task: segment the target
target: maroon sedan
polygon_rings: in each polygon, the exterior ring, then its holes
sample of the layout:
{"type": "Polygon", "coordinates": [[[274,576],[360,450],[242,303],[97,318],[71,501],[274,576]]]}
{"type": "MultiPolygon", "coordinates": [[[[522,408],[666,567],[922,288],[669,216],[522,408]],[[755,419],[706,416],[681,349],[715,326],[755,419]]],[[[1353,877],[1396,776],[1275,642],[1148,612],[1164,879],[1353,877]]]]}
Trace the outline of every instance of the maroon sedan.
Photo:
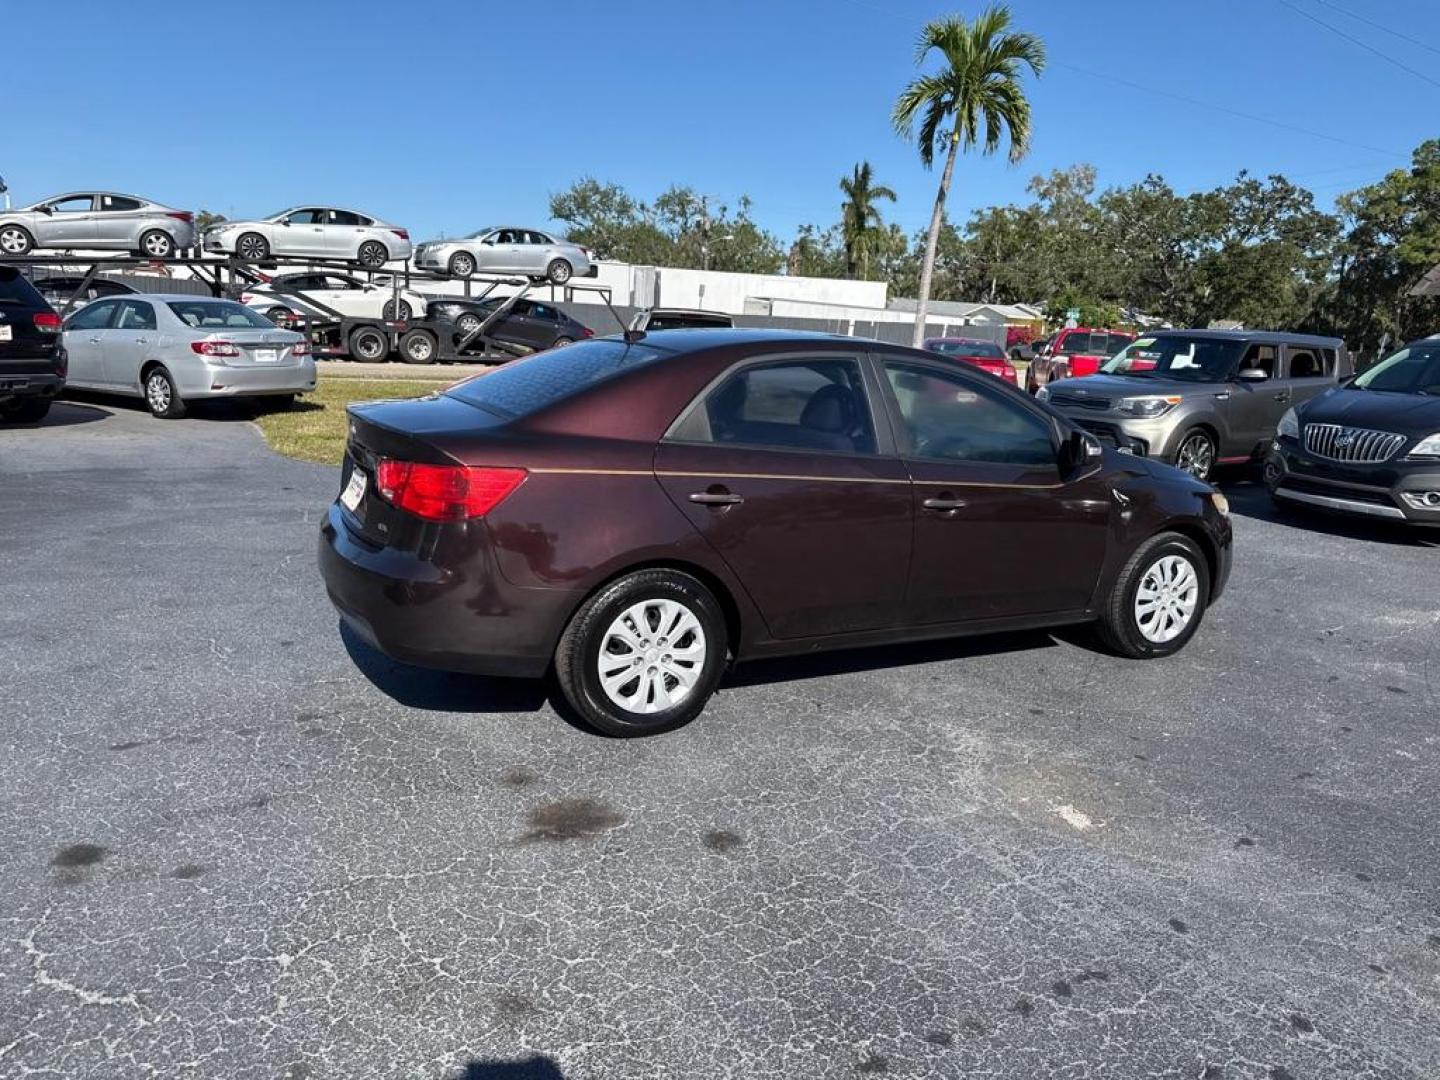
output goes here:
{"type": "Polygon", "coordinates": [[[1007,357],[1005,352],[999,345],[989,341],[955,337],[925,339],[925,350],[970,364],[1015,386],[1019,385],[1018,373],[1007,357]]]}
{"type": "Polygon", "coordinates": [[[1034,399],[976,371],[925,352],[847,338],[753,330],[685,330],[593,340],[516,362],[423,399],[352,405],[341,493],[323,523],[319,558],[330,596],[347,624],[396,660],[453,670],[536,678],[552,670],[566,699],[589,723],[609,733],[629,735],[672,729],[697,716],[731,660],[1059,624],[1097,623],[1107,647],[1132,658],[1168,656],[1188,642],[1229,576],[1231,529],[1224,500],[1209,487],[1168,466],[1112,452],[1034,399]]]}

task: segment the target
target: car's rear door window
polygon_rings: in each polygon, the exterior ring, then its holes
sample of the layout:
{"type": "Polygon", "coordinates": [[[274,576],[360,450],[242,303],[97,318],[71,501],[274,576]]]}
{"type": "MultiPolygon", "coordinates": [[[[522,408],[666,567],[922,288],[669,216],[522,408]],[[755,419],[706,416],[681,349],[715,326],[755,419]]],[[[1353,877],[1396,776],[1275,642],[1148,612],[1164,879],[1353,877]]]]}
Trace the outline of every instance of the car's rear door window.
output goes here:
{"type": "Polygon", "coordinates": [[[101,197],[101,210],[108,212],[126,212],[139,210],[142,205],[139,200],[123,196],[105,195],[101,197]]]}
{"type": "Polygon", "coordinates": [[[1302,379],[1322,378],[1333,375],[1335,370],[1335,349],[1321,349],[1307,345],[1286,345],[1287,373],[1289,378],[1302,379]]]}
{"type": "Polygon", "coordinates": [[[136,300],[120,301],[120,312],[116,324],[116,329],[133,331],[152,330],[156,329],[156,319],[154,310],[151,304],[136,300]]]}
{"type": "Polygon", "coordinates": [[[996,391],[970,380],[922,366],[888,362],[884,366],[889,385],[893,391],[909,453],[917,457],[949,461],[1044,467],[1054,466],[1057,459],[1052,425],[1040,414],[996,391]]]}
{"type": "Polygon", "coordinates": [[[1248,370],[1261,372],[1268,378],[1274,378],[1277,373],[1277,347],[1269,344],[1253,344],[1246,351],[1238,369],[1241,373],[1248,370]]]}

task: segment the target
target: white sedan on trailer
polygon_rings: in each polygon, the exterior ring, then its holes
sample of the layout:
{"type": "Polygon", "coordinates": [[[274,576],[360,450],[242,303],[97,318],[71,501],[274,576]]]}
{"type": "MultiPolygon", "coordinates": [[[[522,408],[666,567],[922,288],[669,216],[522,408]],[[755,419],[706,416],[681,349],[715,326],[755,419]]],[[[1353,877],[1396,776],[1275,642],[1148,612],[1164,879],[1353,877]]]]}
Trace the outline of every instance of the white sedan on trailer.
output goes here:
{"type": "Polygon", "coordinates": [[[260,314],[237,302],[192,295],[145,294],[98,300],[74,313],[63,325],[63,342],[70,362],[66,386],[142,398],[155,416],[168,419],[184,416],[187,402],[204,399],[263,396],[285,405],[316,387],[316,368],[303,335],[277,328],[260,314]]]}
{"type": "Polygon", "coordinates": [[[322,319],[330,317],[326,309],[348,317],[407,321],[425,316],[428,299],[411,289],[401,287],[397,301],[393,280],[387,277],[379,277],[370,282],[336,272],[307,271],[280,275],[248,287],[240,298],[242,302],[280,324],[297,315],[308,315],[322,319]]]}

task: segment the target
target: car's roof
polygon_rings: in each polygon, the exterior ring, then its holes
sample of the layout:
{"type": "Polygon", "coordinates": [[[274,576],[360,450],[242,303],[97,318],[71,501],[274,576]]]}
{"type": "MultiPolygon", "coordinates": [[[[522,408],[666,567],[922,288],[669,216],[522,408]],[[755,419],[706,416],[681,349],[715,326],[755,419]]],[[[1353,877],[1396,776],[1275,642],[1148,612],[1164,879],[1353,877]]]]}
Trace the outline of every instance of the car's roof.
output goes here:
{"type": "MultiPolygon", "coordinates": [[[[858,338],[812,331],[808,331],[737,327],[678,328],[664,331],[664,347],[667,351],[679,353],[742,345],[756,345],[772,342],[776,344],[790,344],[798,342],[823,343],[830,346],[843,343],[862,350],[881,343],[858,338]]],[[[619,338],[618,334],[609,337],[619,338]]]]}
{"type": "Polygon", "coordinates": [[[1267,344],[1302,343],[1322,345],[1345,345],[1342,338],[1296,333],[1223,329],[1188,329],[1175,328],[1163,330],[1148,331],[1142,336],[1155,337],[1183,336],[1194,338],[1237,341],[1246,341],[1267,344]]]}
{"type": "Polygon", "coordinates": [[[702,316],[716,318],[731,318],[730,314],[706,309],[675,307],[662,307],[658,306],[647,310],[647,314],[654,315],[659,314],[693,316],[702,316]]]}
{"type": "Polygon", "coordinates": [[[244,306],[233,300],[205,295],[189,293],[154,293],[147,292],[137,294],[138,298],[167,302],[194,302],[198,301],[231,303],[240,306],[244,306]]]}
{"type": "Polygon", "coordinates": [[[132,199],[148,203],[153,203],[153,201],[143,196],[131,193],[105,190],[101,189],[90,189],[88,190],[78,190],[50,196],[37,200],[37,204],[67,198],[98,195],[105,196],[114,196],[132,199]]]}
{"type": "Polygon", "coordinates": [[[985,339],[981,339],[969,337],[949,336],[926,338],[926,342],[943,343],[972,344],[978,344],[993,345],[998,348],[998,343],[985,339]]]}

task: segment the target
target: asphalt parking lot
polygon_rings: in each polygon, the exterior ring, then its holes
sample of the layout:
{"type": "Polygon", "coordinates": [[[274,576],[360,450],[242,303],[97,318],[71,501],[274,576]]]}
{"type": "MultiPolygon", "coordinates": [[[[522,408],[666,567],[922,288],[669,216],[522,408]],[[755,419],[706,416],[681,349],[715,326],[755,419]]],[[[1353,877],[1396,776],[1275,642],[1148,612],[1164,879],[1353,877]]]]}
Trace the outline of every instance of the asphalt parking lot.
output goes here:
{"type": "Polygon", "coordinates": [[[952,1077],[1433,1078],[1440,1070],[1440,548],[1406,533],[1324,519],[1276,519],[1255,487],[1235,483],[1236,565],[1229,593],[1180,657],[1148,665],[1105,658],[1076,637],[1035,634],[772,663],[740,670],[697,723],[672,736],[623,743],[575,729],[549,706],[542,687],[406,670],[341,637],[313,564],[318,519],[338,486],[337,470],[281,459],[238,417],[155,422],[133,405],[59,405],[43,428],[0,430],[0,559],[5,581],[0,658],[0,1076],[302,1078],[952,1077]]]}

